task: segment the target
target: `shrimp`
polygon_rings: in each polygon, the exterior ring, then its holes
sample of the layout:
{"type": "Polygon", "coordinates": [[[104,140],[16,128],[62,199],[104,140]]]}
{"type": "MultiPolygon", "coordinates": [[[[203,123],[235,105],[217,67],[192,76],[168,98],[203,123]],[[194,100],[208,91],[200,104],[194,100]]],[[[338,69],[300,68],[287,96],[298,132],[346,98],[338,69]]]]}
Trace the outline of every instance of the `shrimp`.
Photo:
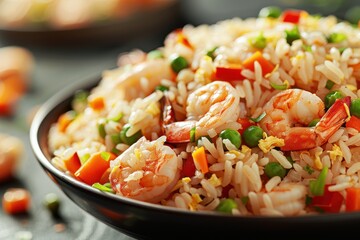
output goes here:
{"type": "Polygon", "coordinates": [[[281,147],[282,151],[308,149],[323,145],[341,126],[345,121],[348,116],[348,108],[350,104],[350,97],[346,97],[338,100],[325,112],[324,102],[316,95],[304,90],[296,89],[288,89],[277,94],[265,105],[264,110],[267,114],[259,123],[266,133],[279,138],[284,139],[285,146],[281,147]],[[307,126],[313,119],[321,119],[314,127],[300,127],[307,126]]]}
{"type": "MultiPolygon", "coordinates": [[[[199,88],[190,94],[187,100],[187,108],[186,106],[187,118],[185,121],[176,122],[172,122],[169,120],[169,116],[164,116],[165,122],[163,127],[165,134],[167,137],[167,142],[179,143],[180,142],[189,142],[191,129],[195,128],[195,136],[206,136],[209,129],[214,129],[228,122],[237,121],[240,111],[239,104],[240,98],[238,93],[234,87],[229,83],[221,81],[215,81],[199,88]]],[[[165,115],[171,113],[171,107],[166,106],[164,113],[165,115]]]]}
{"type": "Polygon", "coordinates": [[[168,196],[171,190],[179,179],[180,175],[181,164],[175,152],[169,147],[164,145],[165,137],[163,136],[156,140],[151,142],[144,137],[141,138],[134,144],[115,159],[110,162],[111,172],[109,177],[111,185],[116,194],[130,198],[148,202],[157,203],[168,196]]]}
{"type": "MultiPolygon", "coordinates": [[[[267,193],[270,199],[274,209],[286,216],[293,216],[299,214],[300,211],[304,209],[305,205],[306,187],[303,185],[292,183],[285,183],[274,188],[271,192],[267,193]]],[[[264,207],[264,203],[260,203],[260,207],[264,207]]],[[[263,196],[263,193],[260,193],[259,197],[263,196]]]]}
{"type": "Polygon", "coordinates": [[[105,73],[103,83],[99,86],[103,88],[102,95],[107,96],[116,90],[119,90],[114,92],[118,95],[120,91],[123,100],[129,101],[139,97],[143,98],[147,96],[154,91],[155,87],[161,84],[161,79],[168,79],[170,80],[174,78],[174,74],[171,69],[169,63],[164,59],[155,59],[136,64],[129,69],[122,68],[111,71],[105,73]]]}

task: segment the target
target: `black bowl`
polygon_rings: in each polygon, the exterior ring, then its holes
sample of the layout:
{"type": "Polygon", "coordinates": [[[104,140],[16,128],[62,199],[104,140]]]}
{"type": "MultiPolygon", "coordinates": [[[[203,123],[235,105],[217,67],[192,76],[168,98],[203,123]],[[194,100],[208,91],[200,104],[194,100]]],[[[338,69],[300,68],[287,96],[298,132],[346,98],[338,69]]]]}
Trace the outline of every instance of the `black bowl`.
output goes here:
{"type": "Polygon", "coordinates": [[[234,235],[239,239],[253,239],[275,237],[279,239],[287,239],[315,237],[321,237],[339,235],[346,236],[356,232],[360,222],[360,213],[323,214],[311,216],[283,217],[271,217],[257,216],[253,217],[233,216],[218,213],[190,212],[129,199],[112,194],[102,192],[74,179],[55,168],[49,161],[52,157],[47,144],[49,128],[56,121],[60,114],[70,109],[71,100],[76,90],[83,89],[89,90],[99,82],[100,77],[76,83],[63,90],[48,100],[38,111],[33,121],[30,132],[30,140],[33,151],[38,161],[49,177],[67,196],[81,208],[101,221],[118,230],[132,237],[144,239],[183,239],[187,238],[194,239],[214,238],[225,239],[234,235]]]}

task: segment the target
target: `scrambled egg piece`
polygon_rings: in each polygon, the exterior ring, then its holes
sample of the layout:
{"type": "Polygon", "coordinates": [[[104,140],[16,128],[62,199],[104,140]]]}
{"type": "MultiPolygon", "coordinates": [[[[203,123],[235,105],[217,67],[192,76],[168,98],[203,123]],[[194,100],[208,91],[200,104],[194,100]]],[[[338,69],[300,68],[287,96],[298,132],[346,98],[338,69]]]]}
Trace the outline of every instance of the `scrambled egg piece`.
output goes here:
{"type": "Polygon", "coordinates": [[[343,105],[344,105],[345,110],[347,114],[347,118],[346,118],[345,122],[348,122],[349,121],[351,117],[350,112],[348,105],[344,103],[343,105]]]}
{"type": "Polygon", "coordinates": [[[267,136],[265,132],[264,134],[264,139],[262,139],[260,140],[258,145],[261,150],[265,153],[269,152],[272,149],[276,147],[281,147],[285,145],[284,140],[273,136],[267,136]]]}
{"type": "Polygon", "coordinates": [[[314,163],[316,168],[319,170],[321,170],[323,167],[323,165],[320,159],[320,156],[321,152],[316,152],[315,155],[314,163]]]}
{"type": "Polygon", "coordinates": [[[249,151],[251,151],[251,150],[248,146],[244,145],[242,145],[241,148],[241,153],[245,154],[249,151]]]}
{"type": "Polygon", "coordinates": [[[332,150],[328,151],[330,156],[330,158],[332,161],[336,161],[336,160],[338,156],[342,158],[343,156],[343,154],[339,146],[335,144],[334,144],[332,148],[332,150]]]}
{"type": "Polygon", "coordinates": [[[196,194],[192,194],[192,200],[189,204],[189,206],[188,204],[190,210],[193,211],[197,209],[198,202],[199,204],[202,200],[199,194],[195,193],[196,194]]]}
{"type": "Polygon", "coordinates": [[[209,180],[210,184],[211,184],[215,187],[220,186],[222,182],[221,179],[220,179],[214,174],[212,174],[211,178],[209,180]]]}
{"type": "Polygon", "coordinates": [[[154,116],[156,116],[160,114],[160,110],[159,106],[157,102],[153,102],[146,108],[146,112],[154,116]]]}

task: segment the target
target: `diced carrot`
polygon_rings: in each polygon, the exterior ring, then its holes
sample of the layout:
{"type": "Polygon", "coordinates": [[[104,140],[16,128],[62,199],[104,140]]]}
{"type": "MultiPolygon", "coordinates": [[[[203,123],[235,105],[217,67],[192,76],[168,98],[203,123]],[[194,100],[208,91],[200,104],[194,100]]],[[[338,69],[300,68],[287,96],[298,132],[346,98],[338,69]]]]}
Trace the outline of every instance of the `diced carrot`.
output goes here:
{"type": "Polygon", "coordinates": [[[179,43],[187,47],[192,49],[193,48],[191,44],[188,40],[186,36],[184,34],[182,28],[178,28],[180,29],[176,29],[170,33],[167,37],[165,41],[167,42],[170,41],[172,42],[173,40],[175,43],[179,43]]]}
{"type": "Polygon", "coordinates": [[[75,113],[73,111],[69,111],[61,115],[60,116],[58,120],[58,130],[61,132],[65,132],[67,128],[70,124],[75,118],[75,113]]]}
{"type": "Polygon", "coordinates": [[[351,67],[355,70],[354,71],[360,70],[360,63],[355,64],[349,66],[351,67]]]}
{"type": "Polygon", "coordinates": [[[90,99],[89,100],[89,106],[93,109],[97,111],[99,111],[103,109],[104,109],[105,105],[104,98],[102,97],[95,97],[90,99]]]}
{"type": "Polygon", "coordinates": [[[92,154],[90,158],[76,171],[74,175],[80,180],[84,182],[89,185],[91,185],[97,182],[99,182],[102,177],[104,173],[110,166],[110,160],[116,159],[116,155],[110,152],[98,152],[93,154],[92,154]]]}
{"type": "Polygon", "coordinates": [[[346,206],[346,211],[349,212],[356,211],[360,211],[360,188],[352,187],[346,189],[346,202],[345,200],[346,206]]]}
{"type": "Polygon", "coordinates": [[[30,194],[26,189],[20,188],[11,188],[7,190],[3,196],[2,203],[3,211],[9,214],[15,214],[27,212],[29,210],[31,198],[30,194]]]}
{"type": "Polygon", "coordinates": [[[353,128],[359,131],[360,131],[360,120],[359,118],[355,116],[351,116],[349,121],[346,122],[346,127],[353,128]]]}
{"type": "Polygon", "coordinates": [[[196,167],[204,174],[208,172],[209,171],[208,167],[208,163],[207,158],[205,153],[205,149],[202,145],[201,147],[196,149],[192,152],[192,156],[196,167]]]}
{"type": "Polygon", "coordinates": [[[237,122],[241,124],[242,128],[237,131],[241,134],[243,134],[243,133],[245,130],[246,129],[251,126],[254,125],[255,125],[255,123],[251,121],[249,120],[251,119],[245,118],[238,118],[237,122]]]}
{"type": "Polygon", "coordinates": [[[109,177],[111,172],[111,168],[108,168],[103,174],[100,179],[99,182],[100,184],[104,184],[109,182],[109,177]]]}
{"type": "Polygon", "coordinates": [[[73,154],[66,159],[63,160],[64,163],[67,170],[73,174],[81,167],[81,163],[79,158],[77,152],[74,152],[73,154]]]}
{"type": "Polygon", "coordinates": [[[264,76],[267,74],[272,72],[274,68],[274,66],[271,62],[264,58],[261,52],[259,51],[257,51],[251,56],[245,60],[244,59],[243,66],[245,68],[254,71],[255,67],[255,65],[254,67],[256,61],[259,63],[262,69],[262,75],[264,76]]]}

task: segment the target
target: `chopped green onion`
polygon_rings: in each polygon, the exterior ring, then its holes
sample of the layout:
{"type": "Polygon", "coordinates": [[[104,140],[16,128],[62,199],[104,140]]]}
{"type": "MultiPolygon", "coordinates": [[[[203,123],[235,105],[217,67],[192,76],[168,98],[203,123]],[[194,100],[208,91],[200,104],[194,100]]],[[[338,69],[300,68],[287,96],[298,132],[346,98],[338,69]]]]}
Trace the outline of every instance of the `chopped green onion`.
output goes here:
{"type": "Polygon", "coordinates": [[[303,44],[302,47],[303,50],[308,52],[312,52],[312,50],[311,46],[303,44]]]}
{"type": "Polygon", "coordinates": [[[89,92],[84,90],[79,90],[75,92],[74,97],[71,103],[73,109],[78,113],[83,112],[87,105],[87,99],[89,95],[89,92]]]}
{"type": "Polygon", "coordinates": [[[54,193],[49,193],[47,194],[46,194],[44,199],[43,202],[44,206],[53,214],[55,215],[59,213],[60,203],[59,197],[54,193]]]}
{"type": "Polygon", "coordinates": [[[266,115],[266,112],[263,112],[263,113],[258,116],[259,117],[254,118],[250,118],[253,122],[257,123],[261,121],[266,115]]]}
{"type": "Polygon", "coordinates": [[[99,183],[94,183],[92,186],[92,187],[104,192],[107,192],[114,193],[114,191],[111,187],[111,184],[110,186],[105,184],[103,185],[99,183]]]}
{"type": "Polygon", "coordinates": [[[335,83],[333,81],[329,80],[327,80],[326,85],[325,87],[329,90],[331,90],[331,89],[334,85],[335,83]]]}
{"type": "Polygon", "coordinates": [[[341,54],[349,47],[341,47],[338,49],[340,53],[341,54]]]}
{"type": "Polygon", "coordinates": [[[116,155],[120,155],[121,151],[120,153],[120,149],[119,151],[116,147],[113,147],[111,151],[113,153],[116,155]]]}
{"type": "Polygon", "coordinates": [[[164,92],[169,90],[169,87],[161,85],[159,85],[155,87],[155,90],[158,90],[164,92]]]}
{"type": "Polygon", "coordinates": [[[305,205],[308,206],[311,204],[312,204],[312,199],[313,201],[312,197],[311,197],[308,195],[306,195],[305,198],[305,205]]]}
{"type": "Polygon", "coordinates": [[[98,125],[98,132],[100,137],[104,139],[106,135],[105,126],[105,125],[106,124],[102,123],[98,125]]]}
{"type": "Polygon", "coordinates": [[[311,166],[307,165],[302,168],[310,175],[314,172],[314,171],[311,166]]]}
{"type": "Polygon", "coordinates": [[[161,51],[157,49],[158,50],[154,50],[150,51],[147,55],[147,58],[151,60],[153,59],[157,59],[165,57],[164,56],[162,52],[163,51],[161,51]]]}
{"type": "Polygon", "coordinates": [[[229,199],[225,199],[221,200],[219,204],[216,209],[218,211],[226,213],[232,213],[232,210],[237,208],[237,204],[233,199],[227,198],[229,199]]]}
{"type": "Polygon", "coordinates": [[[310,180],[309,185],[310,191],[313,196],[321,196],[324,194],[325,184],[327,182],[325,182],[328,170],[328,167],[324,166],[317,179],[315,180],[310,180]]]}
{"type": "Polygon", "coordinates": [[[106,161],[110,161],[109,160],[111,156],[110,153],[106,152],[101,152],[101,154],[100,154],[102,158],[106,161]]]}
{"type": "Polygon", "coordinates": [[[109,120],[115,122],[119,122],[122,118],[124,115],[122,112],[117,115],[108,119],[109,120]]]}
{"type": "Polygon", "coordinates": [[[290,45],[292,44],[292,42],[298,39],[300,39],[301,36],[299,30],[297,26],[293,27],[295,28],[289,30],[285,30],[286,38],[287,43],[290,45]]]}
{"type": "Polygon", "coordinates": [[[173,58],[171,62],[171,67],[175,73],[179,73],[182,70],[188,67],[188,63],[186,59],[184,57],[180,56],[177,56],[173,58]]]}
{"type": "Polygon", "coordinates": [[[195,135],[196,131],[196,127],[193,127],[190,131],[190,142],[195,142],[195,138],[196,140],[195,135]]]}
{"type": "Polygon", "coordinates": [[[249,199],[249,197],[247,196],[242,197],[240,198],[241,202],[245,205],[248,203],[249,199]]]}
{"type": "Polygon", "coordinates": [[[313,119],[308,125],[308,127],[315,127],[316,125],[320,120],[318,117],[317,119],[313,119]]]}
{"type": "Polygon", "coordinates": [[[331,33],[327,38],[328,43],[339,43],[347,39],[347,36],[345,34],[341,33],[331,33]]]}
{"type": "Polygon", "coordinates": [[[259,15],[257,15],[261,18],[277,18],[281,15],[282,11],[279,7],[273,6],[263,7],[259,12],[259,15]]]}
{"type": "Polygon", "coordinates": [[[121,143],[121,139],[119,134],[113,134],[112,136],[111,134],[111,139],[113,144],[116,145],[120,143],[121,143]]]}
{"type": "Polygon", "coordinates": [[[84,154],[84,155],[80,157],[80,160],[81,164],[84,164],[90,157],[91,156],[90,153],[88,153],[84,154]]]}
{"type": "Polygon", "coordinates": [[[286,156],[286,158],[291,164],[292,165],[293,165],[295,161],[293,160],[291,156],[286,156]]]}
{"type": "Polygon", "coordinates": [[[134,143],[143,136],[141,130],[137,131],[136,133],[131,136],[126,136],[127,131],[129,130],[131,126],[128,124],[126,124],[122,129],[120,132],[120,138],[122,142],[128,145],[132,145],[134,143]]]}
{"type": "Polygon", "coordinates": [[[275,89],[276,90],[285,90],[289,88],[289,84],[288,81],[286,81],[282,84],[277,84],[270,82],[271,87],[275,89]]]}
{"type": "Polygon", "coordinates": [[[252,38],[250,41],[252,46],[258,49],[264,49],[266,47],[267,41],[265,37],[264,38],[263,33],[261,33],[256,37],[252,38]]]}
{"type": "Polygon", "coordinates": [[[207,57],[208,55],[213,61],[215,57],[215,54],[214,56],[216,49],[219,47],[215,47],[211,49],[206,53],[207,57]]]}

